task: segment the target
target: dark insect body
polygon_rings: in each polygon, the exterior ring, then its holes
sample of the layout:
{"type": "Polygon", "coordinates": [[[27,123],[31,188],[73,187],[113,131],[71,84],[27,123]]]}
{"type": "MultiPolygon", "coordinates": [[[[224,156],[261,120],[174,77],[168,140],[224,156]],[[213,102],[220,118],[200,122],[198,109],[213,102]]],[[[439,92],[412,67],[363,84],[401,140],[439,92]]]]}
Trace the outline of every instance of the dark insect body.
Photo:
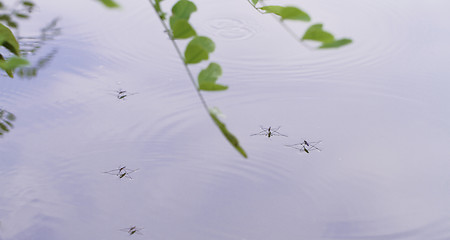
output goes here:
{"type": "Polygon", "coordinates": [[[277,131],[281,128],[279,127],[273,130],[273,128],[269,126],[268,128],[265,128],[261,126],[260,127],[262,131],[258,132],[259,133],[252,134],[249,136],[254,136],[258,135],[267,136],[269,138],[273,136],[280,136],[287,137],[287,135],[282,134],[277,131]]]}

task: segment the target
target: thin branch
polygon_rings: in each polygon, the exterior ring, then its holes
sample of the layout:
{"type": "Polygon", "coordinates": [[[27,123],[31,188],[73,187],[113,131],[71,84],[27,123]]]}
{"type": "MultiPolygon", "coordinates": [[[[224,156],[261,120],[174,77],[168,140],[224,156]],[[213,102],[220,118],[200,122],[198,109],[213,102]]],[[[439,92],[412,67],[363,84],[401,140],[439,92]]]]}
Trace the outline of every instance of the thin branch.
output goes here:
{"type": "Polygon", "coordinates": [[[197,94],[200,99],[203,106],[208,113],[209,116],[209,108],[195,81],[195,79],[185,60],[183,55],[173,36],[171,31],[164,20],[161,18],[160,14],[156,8],[155,5],[152,0],[149,0],[150,3],[155,11],[165,30],[169,36],[170,39],[179,57],[182,61],[186,71],[188,74],[190,80],[197,93],[197,94]]]}
{"type": "MultiPolygon", "coordinates": [[[[275,14],[271,14],[284,29],[297,41],[305,47],[310,50],[314,50],[314,48],[309,46],[302,41],[301,40],[291,28],[282,20],[278,18],[275,14]]],[[[252,7],[256,9],[259,13],[263,14],[267,14],[266,13],[261,11],[261,9],[256,7],[251,1],[252,0],[248,0],[248,1],[252,7]]],[[[266,6],[263,0],[259,0],[259,3],[264,7],[266,6]]]]}

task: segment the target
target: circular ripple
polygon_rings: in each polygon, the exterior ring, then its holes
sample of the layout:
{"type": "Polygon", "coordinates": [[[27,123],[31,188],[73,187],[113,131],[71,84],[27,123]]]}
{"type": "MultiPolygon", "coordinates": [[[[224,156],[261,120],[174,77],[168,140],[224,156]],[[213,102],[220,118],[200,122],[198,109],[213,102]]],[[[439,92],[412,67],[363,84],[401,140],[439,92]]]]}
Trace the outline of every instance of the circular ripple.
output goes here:
{"type": "Polygon", "coordinates": [[[241,20],[229,18],[221,18],[217,19],[212,19],[207,21],[204,27],[205,31],[213,35],[222,39],[231,40],[240,40],[247,39],[252,37],[256,34],[257,30],[249,24],[241,20]]]}

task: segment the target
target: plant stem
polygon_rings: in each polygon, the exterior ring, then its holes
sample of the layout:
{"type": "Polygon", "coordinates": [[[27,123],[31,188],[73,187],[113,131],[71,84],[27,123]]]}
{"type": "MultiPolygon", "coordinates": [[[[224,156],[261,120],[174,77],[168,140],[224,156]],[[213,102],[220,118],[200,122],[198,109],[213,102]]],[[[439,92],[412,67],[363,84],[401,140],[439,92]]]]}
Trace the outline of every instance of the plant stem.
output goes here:
{"type": "MultiPolygon", "coordinates": [[[[297,41],[301,44],[308,49],[312,50],[315,49],[311,47],[302,42],[301,40],[291,28],[282,20],[275,16],[275,14],[271,14],[288,33],[297,41]]],[[[258,8],[249,0],[248,1],[252,7],[256,9],[259,13],[263,14],[267,14],[266,13],[261,11],[260,8],[258,8]]],[[[259,0],[259,2],[263,7],[266,6],[263,0],[259,0]]]]}
{"type": "Polygon", "coordinates": [[[188,74],[190,80],[197,93],[197,94],[200,99],[203,106],[208,113],[209,116],[209,111],[210,111],[208,106],[195,81],[195,79],[191,71],[188,66],[188,65],[185,61],[184,57],[173,36],[170,29],[169,28],[164,20],[160,17],[160,13],[157,10],[154,3],[150,0],[149,1],[158,16],[159,20],[160,20],[172,43],[179,57],[182,61],[186,71],[188,74]]]}

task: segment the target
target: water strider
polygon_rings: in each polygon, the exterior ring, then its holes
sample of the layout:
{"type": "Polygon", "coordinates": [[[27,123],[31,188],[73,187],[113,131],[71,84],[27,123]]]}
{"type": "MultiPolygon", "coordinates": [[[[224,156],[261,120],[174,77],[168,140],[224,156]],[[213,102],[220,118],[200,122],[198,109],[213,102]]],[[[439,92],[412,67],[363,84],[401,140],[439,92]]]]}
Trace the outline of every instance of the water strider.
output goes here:
{"type": "Polygon", "coordinates": [[[319,144],[323,141],[309,142],[305,140],[304,140],[300,143],[290,145],[286,145],[284,146],[290,147],[296,149],[297,149],[301,152],[304,152],[309,153],[314,150],[320,151],[322,150],[315,146],[319,144]]]}
{"type": "Polygon", "coordinates": [[[129,175],[132,173],[138,170],[139,169],[134,169],[134,170],[126,168],[126,166],[122,166],[124,167],[119,167],[119,168],[104,172],[105,173],[113,175],[118,176],[120,179],[125,177],[131,179],[133,178],[129,175]]]}
{"type": "Polygon", "coordinates": [[[267,136],[269,138],[273,136],[280,136],[287,137],[287,135],[282,134],[277,131],[282,127],[279,126],[278,128],[274,129],[272,129],[272,127],[265,128],[261,126],[260,125],[261,130],[263,130],[258,133],[252,134],[249,136],[254,136],[258,135],[267,136]]]}
{"type": "Polygon", "coordinates": [[[144,235],[140,232],[143,228],[137,228],[136,226],[132,226],[132,227],[121,229],[119,230],[122,231],[127,232],[130,236],[136,234],[144,235]]]}
{"type": "Polygon", "coordinates": [[[120,90],[122,89],[116,91],[115,90],[117,99],[121,100],[125,100],[125,98],[127,98],[129,96],[137,94],[137,92],[131,93],[127,92],[129,91],[124,90],[120,90]]]}

